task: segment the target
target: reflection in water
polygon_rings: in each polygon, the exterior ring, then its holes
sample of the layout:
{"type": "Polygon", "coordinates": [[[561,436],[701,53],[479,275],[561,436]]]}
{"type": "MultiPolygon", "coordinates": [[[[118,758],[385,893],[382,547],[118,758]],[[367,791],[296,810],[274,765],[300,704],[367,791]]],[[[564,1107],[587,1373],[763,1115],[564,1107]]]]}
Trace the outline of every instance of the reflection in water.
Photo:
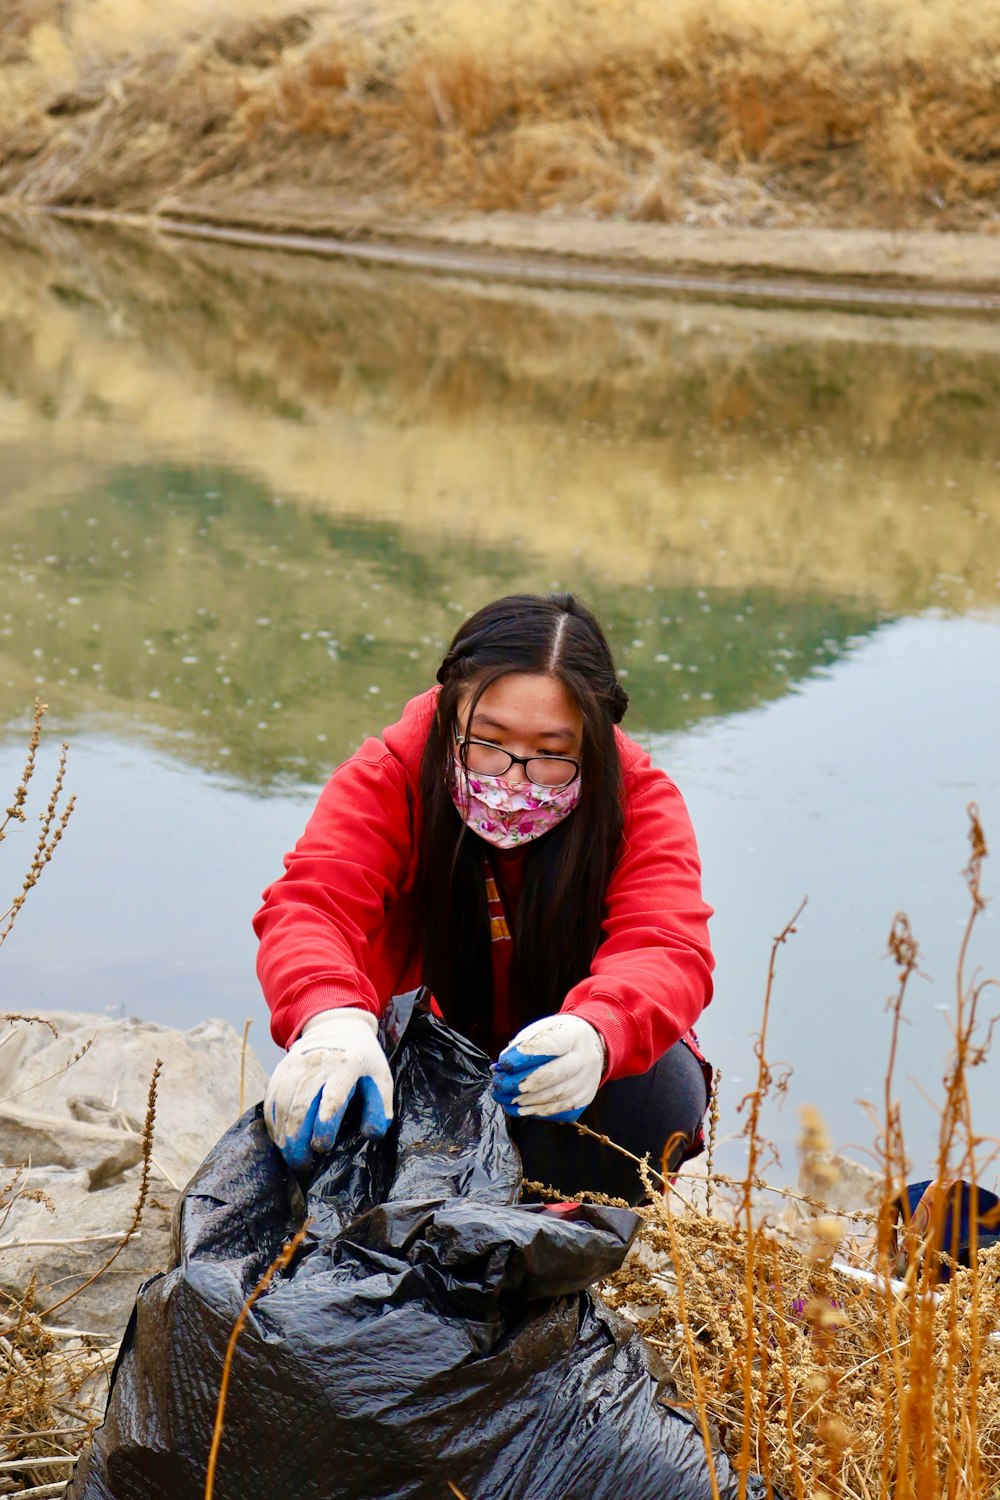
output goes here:
{"type": "MultiPolygon", "coordinates": [[[[13,517],[7,528],[11,560],[0,636],[13,673],[0,693],[10,717],[42,689],[82,719],[106,711],[184,735],[182,752],[253,785],[276,778],[316,780],[385,714],[395,714],[412,690],[431,683],[445,640],[469,601],[522,586],[527,571],[539,589],[553,582],[549,571],[463,537],[443,540],[435,551],[408,552],[399,524],[334,519],[306,508],[276,507],[266,491],[240,471],[189,471],[151,465],[107,475],[102,491],[66,506],[13,517]]],[[[648,585],[636,593],[587,571],[573,581],[595,600],[629,661],[632,722],[650,730],[682,727],[710,714],[734,711],[784,693],[790,680],[834,659],[845,640],[871,628],[877,612],[828,600],[784,598],[771,589],[717,590],[648,585]]]]}
{"type": "Polygon", "coordinates": [[[106,717],[144,726],[188,756],[257,786],[279,776],[312,780],[426,682],[459,616],[506,588],[578,587],[606,617],[628,673],[636,729],[667,731],[776,696],[884,620],[935,605],[958,610],[995,603],[1000,552],[1000,439],[993,421],[1000,366],[987,329],[930,325],[904,328],[901,341],[872,319],[687,307],[629,298],[477,287],[278,255],[72,231],[46,223],[4,248],[2,369],[7,398],[0,427],[7,495],[0,657],[0,723],[21,716],[34,690],[45,689],[68,724],[106,717]]]}
{"type": "MultiPolygon", "coordinates": [[[[431,680],[445,642],[464,613],[504,590],[580,589],[607,619],[633,702],[629,718],[689,792],[705,854],[707,895],[717,903],[718,997],[704,1035],[739,1093],[769,940],[807,889],[814,895],[797,949],[783,959],[776,1031],[843,1140],[859,1133],[845,1118],[884,1050],[880,948],[894,906],[911,904],[931,955],[951,954],[964,802],[979,797],[989,835],[1000,827],[996,763],[1000,553],[1000,332],[996,324],[911,321],[672,304],[668,301],[462,284],[287,256],[70,230],[42,219],[21,235],[0,226],[0,774],[14,784],[22,725],[37,691],[74,742],[78,819],[0,966],[3,1006],[111,1005],[166,1021],[259,1016],[248,916],[330,766],[431,680]]],[[[934,995],[913,1034],[932,1037],[934,995]]]]}

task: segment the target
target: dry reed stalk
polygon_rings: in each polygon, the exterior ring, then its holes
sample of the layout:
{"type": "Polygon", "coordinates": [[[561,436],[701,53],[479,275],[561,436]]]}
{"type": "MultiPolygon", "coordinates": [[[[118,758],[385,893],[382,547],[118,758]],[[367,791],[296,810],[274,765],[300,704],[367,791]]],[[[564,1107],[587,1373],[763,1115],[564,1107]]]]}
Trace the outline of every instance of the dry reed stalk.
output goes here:
{"type": "MultiPolygon", "coordinates": [[[[52,1469],[70,1469],[97,1423],[87,1386],[94,1378],[107,1378],[109,1350],[100,1346],[100,1337],[77,1330],[49,1328],[43,1319],[83,1290],[83,1286],[43,1312],[36,1307],[36,1287],[34,1279],[19,1300],[3,1293],[8,1310],[0,1330],[0,1488],[26,1496],[59,1496],[65,1491],[69,1478],[52,1480],[52,1469]]],[[[5,940],[27,896],[57,848],[75,804],[72,797],[60,811],[68,747],[63,744],[53,787],[40,820],[40,833],[21,891],[0,919],[0,945],[5,940]]],[[[6,837],[12,822],[24,823],[46,706],[36,699],[25,765],[12,800],[0,822],[0,842],[6,837]]],[[[133,1221],[102,1268],[83,1285],[89,1285],[107,1270],[136,1232],[147,1193],[158,1065],[151,1081],[143,1148],[143,1176],[133,1221]]],[[[45,1192],[30,1186],[29,1168],[14,1167],[0,1186],[0,1234],[16,1204],[25,1198],[54,1208],[45,1192]]],[[[49,1018],[11,1013],[0,1017],[8,1026],[0,1037],[0,1047],[9,1043],[19,1023],[45,1026],[57,1038],[58,1030],[49,1018]]],[[[29,1087],[38,1088],[73,1065],[91,1046],[89,1041],[59,1069],[29,1087]]],[[[36,1242],[7,1241],[8,1250],[36,1242]]],[[[12,1097],[17,1098],[30,1090],[22,1087],[12,1097]]]]}
{"type": "Polygon", "coordinates": [[[738,1463],[740,1475],[740,1500],[744,1497],[751,1464],[750,1449],[754,1403],[753,1373],[757,1358],[766,1358],[766,1352],[758,1356],[753,1304],[757,1292],[758,1270],[756,1263],[757,1236],[755,1231],[751,1182],[757,1177],[761,1143],[760,1122],[761,1109],[774,1081],[774,1075],[766,1057],[766,1043],[778,951],[795,931],[795,924],[806,904],[804,898],[793,916],[772,943],[764,999],[760,1032],[754,1042],[754,1052],[758,1067],[756,1086],[739,1102],[739,1113],[749,1104],[744,1134],[747,1141],[747,1165],[739,1209],[746,1235],[747,1263],[743,1287],[746,1347],[743,1354],[742,1375],[743,1412],[741,1445],[738,1463]]]}
{"type": "MultiPolygon", "coordinates": [[[[29,893],[37,884],[60,842],[75,806],[75,796],[71,796],[61,809],[59,805],[63,794],[68,746],[64,743],[61,748],[56,774],[46,807],[40,817],[40,831],[32,857],[20,890],[6,910],[0,914],[0,948],[6,940],[29,893]]],[[[27,819],[25,808],[30,785],[36,768],[36,757],[41,738],[42,722],[48,706],[36,698],[25,764],[12,801],[0,823],[0,843],[7,835],[8,826],[13,822],[25,823],[27,819]]]]}
{"type": "Polygon", "coordinates": [[[11,821],[26,822],[26,814],[24,809],[31,780],[34,774],[37,752],[41,737],[41,724],[48,707],[36,698],[34,707],[32,724],[25,764],[11,803],[7,808],[3,819],[0,823],[0,843],[7,836],[6,831],[11,821]]]}
{"type": "Polygon", "coordinates": [[[15,1024],[41,1025],[47,1028],[54,1038],[58,1038],[58,1030],[54,1022],[49,1017],[19,1013],[5,1013],[0,1016],[0,1021],[7,1022],[10,1029],[0,1037],[0,1047],[7,1043],[14,1033],[15,1024]]]}
{"type": "Polygon", "coordinates": [[[247,1019],[244,1025],[242,1037],[240,1060],[239,1091],[239,1114],[241,1117],[244,1111],[245,1089],[245,1073],[249,1031],[252,1023],[252,1019],[247,1019]]]}
{"type": "Polygon", "coordinates": [[[713,1180],[715,1176],[715,1162],[720,1122],[720,1096],[723,1078],[722,1069],[714,1068],[708,1115],[709,1126],[706,1139],[706,1212],[711,1215],[713,1206],[713,1180]]]}
{"type": "MultiPolygon", "coordinates": [[[[523,1179],[521,1185],[522,1191],[554,1203],[563,1203],[567,1201],[564,1193],[547,1184],[531,1179],[523,1179]]],[[[610,1207],[617,1207],[629,1209],[633,1207],[625,1199],[598,1192],[584,1191],[578,1192],[572,1201],[610,1207]]]]}
{"type": "MultiPolygon", "coordinates": [[[[50,1073],[7,1096],[0,1100],[0,1105],[11,1102],[38,1088],[60,1076],[74,1065],[90,1050],[94,1043],[95,1038],[90,1038],[82,1044],[72,1056],[64,1063],[50,1073]]],[[[15,1015],[12,1019],[15,1023],[19,1018],[15,1015]]]]}
{"type": "MultiPolygon", "coordinates": [[[[900,1108],[894,1097],[895,1069],[907,986],[918,965],[919,949],[905,913],[897,913],[891,926],[887,946],[897,968],[897,988],[887,1004],[891,1018],[889,1051],[883,1090],[883,1132],[875,1147],[883,1166],[883,1191],[877,1224],[876,1263],[884,1287],[888,1289],[894,1268],[890,1251],[894,1241],[892,1206],[901,1184],[905,1184],[909,1166],[906,1155],[900,1108]]],[[[895,1298],[889,1293],[885,1299],[885,1335],[877,1355],[879,1391],[903,1390],[905,1383],[904,1335],[895,1298]]],[[[909,1418],[909,1408],[895,1410],[884,1400],[881,1410],[879,1492],[880,1500],[887,1500],[893,1481],[896,1443],[904,1440],[909,1418]]],[[[912,1340],[912,1324],[907,1322],[905,1342],[912,1340]]]]}
{"type": "Polygon", "coordinates": [[[312,1220],[306,1219],[296,1232],[285,1244],[263,1274],[243,1304],[230,1335],[224,1359],[216,1414],[207,1465],[204,1500],[212,1500],[219,1452],[224,1428],[224,1417],[230,1377],[237,1342],[255,1303],[267,1290],[276,1274],[288,1266],[303,1241],[312,1220]]]}
{"type": "MultiPolygon", "coordinates": [[[[685,1297],[683,1277],[677,1277],[677,1309],[694,1390],[695,1404],[699,1428],[705,1452],[713,1500],[720,1500],[720,1495],[714,1458],[713,1436],[709,1419],[709,1397],[699,1361],[685,1297]]],[[[670,1201],[668,1196],[666,1202],[666,1218],[671,1256],[675,1268],[680,1260],[680,1256],[670,1201]]]]}
{"type": "Polygon", "coordinates": [[[97,1271],[72,1292],[49,1306],[41,1316],[47,1318],[64,1306],[103,1275],[125,1249],[138,1230],[148,1194],[152,1161],[152,1150],[155,1127],[156,1103],[159,1076],[163,1066],[162,1061],[157,1058],[151,1076],[147,1100],[147,1109],[142,1134],[142,1166],[140,1184],[132,1219],[120,1241],[111,1255],[97,1271]]]}

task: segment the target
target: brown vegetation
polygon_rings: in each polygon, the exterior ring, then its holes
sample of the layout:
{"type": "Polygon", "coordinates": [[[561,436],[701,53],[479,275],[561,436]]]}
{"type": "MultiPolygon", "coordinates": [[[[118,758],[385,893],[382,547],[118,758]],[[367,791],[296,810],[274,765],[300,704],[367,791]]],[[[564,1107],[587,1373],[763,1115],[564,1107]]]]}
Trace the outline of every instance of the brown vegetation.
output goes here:
{"type": "MultiPolygon", "coordinates": [[[[53,1317],[111,1267],[138,1229],[148,1193],[159,1064],[151,1078],[142,1143],[142,1175],[132,1222],[95,1274],[43,1308],[38,1307],[34,1277],[21,1297],[0,1293],[0,1493],[55,1497],[63,1493],[78,1455],[95,1428],[114,1352],[107,1339],[53,1322],[53,1317]]],[[[5,939],[60,841],[76,803],[72,797],[62,806],[67,747],[63,744],[49,800],[39,817],[40,830],[22,886],[0,921],[0,945],[5,939]]],[[[0,842],[4,841],[14,825],[25,822],[46,705],[36,700],[25,765],[11,802],[0,821],[0,842]]],[[[31,1186],[31,1164],[7,1165],[0,1186],[0,1232],[5,1228],[18,1202],[35,1201],[51,1212],[54,1206],[43,1191],[31,1186]]],[[[17,1026],[41,1025],[58,1034],[51,1020],[14,1014],[1,1017],[0,1048],[12,1039],[17,1026]]],[[[7,1239],[2,1248],[7,1251],[23,1248],[23,1242],[7,1239]]],[[[89,1047],[89,1041],[65,1066],[72,1067],[89,1047]]]]}
{"type": "Polygon", "coordinates": [[[166,0],[154,9],[132,0],[13,0],[0,48],[0,192],[38,203],[177,210],[186,200],[297,187],[306,196],[406,213],[519,210],[708,224],[996,227],[1000,175],[1000,9],[995,0],[823,0],[763,0],[752,8],[743,0],[543,0],[482,7],[465,0],[252,0],[166,0]]]}
{"type": "MultiPolygon", "coordinates": [[[[46,1307],[38,1307],[35,1278],[17,1300],[4,1291],[0,1308],[0,1493],[55,1497],[63,1494],[77,1459],[101,1420],[117,1343],[116,1339],[64,1325],[64,1308],[112,1267],[139,1228],[148,1195],[160,1063],[156,1064],[150,1081],[146,1116],[142,1136],[142,1175],[131,1222],[97,1271],[46,1307]]],[[[54,1207],[44,1194],[30,1186],[30,1164],[11,1169],[0,1187],[0,1229],[5,1225],[17,1201],[29,1199],[54,1207]]],[[[9,1016],[0,1045],[9,1037],[13,1026],[32,1022],[32,1017],[9,1016]]],[[[16,1242],[6,1241],[3,1249],[17,1249],[16,1242]]]]}
{"type": "MultiPolygon", "coordinates": [[[[710,1435],[717,1434],[742,1472],[757,1471],[783,1496],[872,1500],[986,1500],[1000,1485],[1000,1245],[978,1254],[974,1212],[969,1266],[960,1268],[944,1235],[947,1193],[938,1193],[922,1234],[915,1218],[897,1230],[897,1201],[908,1174],[901,1120],[893,1094],[892,1065],[907,983],[917,964],[917,947],[904,917],[895,918],[889,943],[899,977],[890,1005],[891,1039],[879,1140],[884,1180],[875,1213],[857,1212],[848,1224],[811,1194],[796,1195],[798,1221],[763,1214],[756,1196],[761,1104],[783,1084],[765,1060],[767,1014],[776,950],[792,931],[791,923],[774,944],[754,1088],[746,1095],[748,1167],[736,1189],[731,1219],[702,1211],[685,1198],[683,1181],[652,1195],[636,1255],[605,1291],[612,1304],[629,1309],[653,1344],[665,1351],[677,1388],[697,1412],[710,1456],[710,1435]]],[[[985,906],[980,873],[987,850],[975,807],[971,807],[968,880],[971,908],[957,963],[952,1055],[946,1067],[935,1181],[980,1183],[997,1158],[997,1142],[975,1134],[969,1110],[968,1072],[985,1061],[992,1025],[981,1012],[981,1000],[993,981],[969,980],[965,970],[970,935],[985,906]]],[[[806,1181],[829,1194],[837,1179],[822,1123],[811,1110],[805,1114],[802,1147],[806,1181]]]]}
{"type": "MultiPolygon", "coordinates": [[[[62,838],[75,806],[75,797],[71,796],[61,808],[68,746],[63,743],[55,777],[48,802],[39,820],[39,833],[28,869],[23,879],[21,887],[6,910],[0,913],[0,947],[6,941],[30,891],[36,885],[62,838]]],[[[25,765],[11,803],[0,820],[0,844],[4,841],[12,824],[27,822],[25,806],[36,767],[36,757],[41,738],[42,721],[48,707],[36,698],[32,725],[25,765]]]]}
{"type": "Polygon", "coordinates": [[[288,1268],[304,1240],[312,1221],[307,1218],[284,1244],[262,1275],[244,1302],[230,1335],[224,1359],[212,1439],[207,1462],[204,1500],[213,1500],[215,1478],[224,1425],[226,1400],[237,1342],[256,1301],[265,1294],[273,1278],[288,1268]]]}

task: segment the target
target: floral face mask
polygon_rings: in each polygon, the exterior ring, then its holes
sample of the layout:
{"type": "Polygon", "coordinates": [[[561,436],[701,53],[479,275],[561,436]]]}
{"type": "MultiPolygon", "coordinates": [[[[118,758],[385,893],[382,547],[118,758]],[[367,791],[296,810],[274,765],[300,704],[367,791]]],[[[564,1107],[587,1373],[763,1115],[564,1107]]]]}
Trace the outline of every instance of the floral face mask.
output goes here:
{"type": "Polygon", "coordinates": [[[557,825],[574,810],[579,800],[581,784],[579,776],[567,786],[556,789],[525,782],[514,788],[498,777],[489,777],[468,771],[456,756],[454,777],[451,782],[451,795],[459,815],[472,830],[494,846],[505,849],[515,847],[539,837],[557,825]]]}

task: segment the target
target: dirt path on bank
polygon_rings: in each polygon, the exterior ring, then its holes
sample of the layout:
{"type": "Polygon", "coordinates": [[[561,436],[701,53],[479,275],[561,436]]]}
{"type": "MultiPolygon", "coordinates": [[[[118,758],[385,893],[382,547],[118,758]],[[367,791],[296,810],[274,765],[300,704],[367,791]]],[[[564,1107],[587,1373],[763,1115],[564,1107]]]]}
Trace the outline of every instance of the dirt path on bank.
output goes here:
{"type": "MultiPolygon", "coordinates": [[[[306,193],[274,191],[236,201],[217,196],[173,201],[166,215],[138,215],[72,208],[47,211],[78,222],[122,223],[155,231],[442,272],[533,283],[611,289],[715,299],[898,311],[906,309],[994,315],[1000,313],[1000,235],[807,228],[712,228],[594,221],[580,217],[496,214],[455,217],[388,217],[363,207],[328,209],[306,193]]],[[[23,215],[24,204],[5,205],[23,215]]]]}

